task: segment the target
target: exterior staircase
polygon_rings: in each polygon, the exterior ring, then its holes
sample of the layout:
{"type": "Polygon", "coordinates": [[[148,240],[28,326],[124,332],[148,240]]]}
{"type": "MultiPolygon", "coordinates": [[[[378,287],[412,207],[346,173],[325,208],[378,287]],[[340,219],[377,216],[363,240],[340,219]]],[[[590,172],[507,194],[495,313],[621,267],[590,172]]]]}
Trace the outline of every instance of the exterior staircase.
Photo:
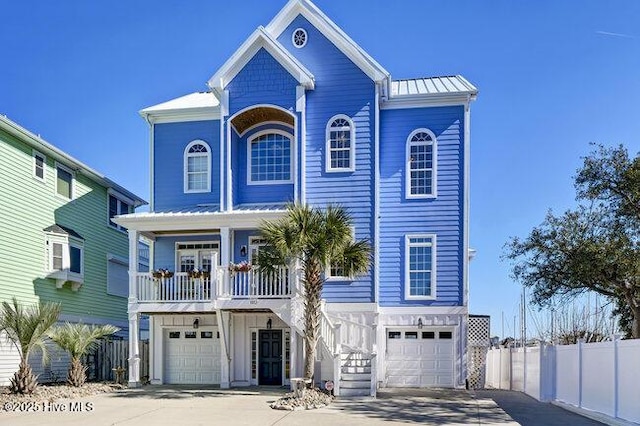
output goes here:
{"type": "Polygon", "coordinates": [[[364,397],[372,396],[372,380],[374,379],[372,369],[372,365],[376,358],[370,354],[364,354],[361,352],[343,352],[340,356],[340,396],[353,397],[359,396],[364,397]]]}

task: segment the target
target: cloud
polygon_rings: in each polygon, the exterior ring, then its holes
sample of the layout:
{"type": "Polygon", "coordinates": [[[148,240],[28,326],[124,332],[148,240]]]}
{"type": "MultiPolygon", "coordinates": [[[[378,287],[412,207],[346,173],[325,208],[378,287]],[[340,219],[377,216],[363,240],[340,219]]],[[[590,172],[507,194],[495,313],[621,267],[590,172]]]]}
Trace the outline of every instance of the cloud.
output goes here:
{"type": "Polygon", "coordinates": [[[619,33],[604,31],[596,31],[596,34],[606,36],[616,37],[623,38],[635,39],[636,37],[631,35],[619,33]]]}

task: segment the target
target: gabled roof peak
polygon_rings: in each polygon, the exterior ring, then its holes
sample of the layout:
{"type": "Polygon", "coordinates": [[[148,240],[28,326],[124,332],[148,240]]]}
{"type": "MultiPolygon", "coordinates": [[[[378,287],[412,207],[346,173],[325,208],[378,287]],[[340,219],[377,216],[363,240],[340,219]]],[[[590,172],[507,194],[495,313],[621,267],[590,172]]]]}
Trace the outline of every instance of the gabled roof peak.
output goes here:
{"type": "Polygon", "coordinates": [[[363,71],[366,74],[373,80],[377,82],[390,79],[390,74],[381,65],[370,56],[314,4],[308,0],[290,0],[284,7],[272,20],[265,29],[276,39],[298,15],[302,15],[363,71]]]}
{"type": "Polygon", "coordinates": [[[208,81],[208,85],[215,93],[220,94],[228,84],[242,69],[262,47],[271,55],[302,85],[309,89],[313,89],[315,85],[315,79],[312,73],[282,46],[272,35],[267,32],[263,26],[259,26],[252,34],[208,81]]]}

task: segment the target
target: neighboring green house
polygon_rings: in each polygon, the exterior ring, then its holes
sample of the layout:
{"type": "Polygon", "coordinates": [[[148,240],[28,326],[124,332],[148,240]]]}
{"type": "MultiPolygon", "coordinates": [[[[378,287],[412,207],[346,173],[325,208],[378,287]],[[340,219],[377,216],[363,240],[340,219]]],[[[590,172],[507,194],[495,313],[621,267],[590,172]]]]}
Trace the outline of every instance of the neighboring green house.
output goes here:
{"type": "MultiPolygon", "coordinates": [[[[0,302],[9,300],[13,297],[26,304],[49,301],[62,303],[61,320],[96,324],[109,323],[127,330],[128,262],[129,242],[126,230],[111,221],[112,216],[134,212],[136,207],[146,204],[144,200],[4,116],[0,116],[0,235],[0,302]]],[[[17,355],[5,339],[0,339],[0,385],[6,383],[17,367],[17,355]]]]}

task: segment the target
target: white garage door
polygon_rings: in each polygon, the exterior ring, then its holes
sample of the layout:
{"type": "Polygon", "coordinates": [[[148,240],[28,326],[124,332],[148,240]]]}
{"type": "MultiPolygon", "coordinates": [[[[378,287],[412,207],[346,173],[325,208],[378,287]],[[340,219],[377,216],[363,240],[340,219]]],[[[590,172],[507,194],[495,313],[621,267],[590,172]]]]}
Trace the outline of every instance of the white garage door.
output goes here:
{"type": "Polygon", "coordinates": [[[449,330],[417,330],[387,330],[387,345],[386,368],[387,386],[392,387],[454,387],[454,347],[453,332],[449,330]]]}
{"type": "Polygon", "coordinates": [[[194,329],[165,329],[165,360],[164,383],[171,384],[220,384],[220,342],[217,332],[217,327],[194,329]]]}

